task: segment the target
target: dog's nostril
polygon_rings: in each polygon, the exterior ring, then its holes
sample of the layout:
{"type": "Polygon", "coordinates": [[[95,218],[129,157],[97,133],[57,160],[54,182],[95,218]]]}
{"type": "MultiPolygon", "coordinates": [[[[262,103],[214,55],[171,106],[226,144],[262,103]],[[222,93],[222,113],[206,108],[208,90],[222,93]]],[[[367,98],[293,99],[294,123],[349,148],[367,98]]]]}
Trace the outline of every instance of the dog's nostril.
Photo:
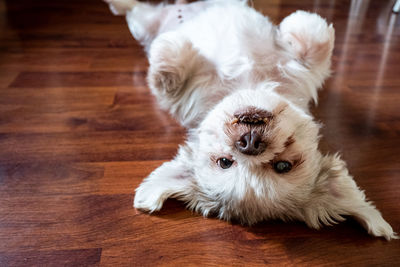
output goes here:
{"type": "Polygon", "coordinates": [[[243,140],[239,140],[238,143],[239,146],[244,148],[247,147],[247,141],[243,140]]]}
{"type": "Polygon", "coordinates": [[[239,150],[243,150],[248,148],[249,146],[250,141],[251,137],[250,131],[249,133],[247,133],[241,136],[241,138],[236,142],[236,146],[239,150]]]}
{"type": "Polygon", "coordinates": [[[262,139],[260,135],[257,131],[250,131],[241,136],[239,140],[235,143],[236,148],[242,153],[248,155],[257,155],[262,153],[266,148],[266,143],[262,141],[262,139]]]}

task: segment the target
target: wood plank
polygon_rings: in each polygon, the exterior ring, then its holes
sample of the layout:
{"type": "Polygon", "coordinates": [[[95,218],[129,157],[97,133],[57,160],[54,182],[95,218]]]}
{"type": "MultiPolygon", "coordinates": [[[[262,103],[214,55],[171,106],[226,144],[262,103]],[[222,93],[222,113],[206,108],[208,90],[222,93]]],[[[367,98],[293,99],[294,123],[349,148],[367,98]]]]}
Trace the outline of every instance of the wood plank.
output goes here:
{"type": "Polygon", "coordinates": [[[141,183],[142,179],[150,174],[153,170],[165,161],[130,161],[128,162],[97,162],[93,163],[71,162],[42,162],[7,164],[0,165],[0,173],[4,175],[0,183],[0,194],[9,197],[16,197],[30,191],[36,195],[47,196],[84,196],[93,194],[100,195],[125,194],[133,194],[135,189],[141,183]]]}
{"type": "Polygon", "coordinates": [[[30,87],[38,88],[55,87],[75,87],[79,86],[83,87],[98,86],[100,83],[103,86],[130,86],[134,85],[141,86],[145,85],[146,72],[141,71],[135,72],[115,72],[105,71],[103,72],[21,72],[10,85],[10,87],[30,87]]]}
{"type": "MultiPolygon", "coordinates": [[[[7,266],[237,266],[397,266],[400,261],[400,240],[388,242],[371,236],[351,217],[342,223],[316,231],[299,222],[268,221],[249,227],[201,216],[186,209],[184,203],[169,199],[161,211],[151,215],[137,211],[132,206],[135,188],[157,167],[174,156],[186,133],[166,112],[160,109],[146,85],[147,58],[140,45],[132,37],[123,17],[112,16],[106,4],[97,0],[36,0],[0,1],[0,266],[7,266]]],[[[399,109],[400,93],[400,29],[397,18],[390,11],[393,1],[363,1],[352,8],[352,1],[276,0],[254,0],[254,6],[276,23],[298,9],[317,12],[334,24],[336,35],[331,77],[320,92],[319,104],[311,109],[317,121],[323,123],[321,149],[325,153],[340,152],[357,183],[396,231],[400,232],[400,157],[400,113],[399,109]]]]}
{"type": "MultiPolygon", "coordinates": [[[[78,110],[71,111],[55,110],[50,111],[46,110],[42,110],[44,106],[38,106],[40,111],[36,108],[15,107],[11,109],[8,105],[5,109],[0,108],[3,112],[0,116],[0,133],[43,133],[66,132],[73,130],[76,132],[87,131],[137,131],[141,130],[152,131],[167,131],[180,129],[176,122],[166,115],[150,106],[144,107],[137,105],[126,108],[124,107],[116,107],[111,105],[107,107],[85,110],[81,105],[78,110]],[[19,115],[11,118],[9,114],[19,115]]],[[[50,105],[50,108],[55,106],[50,105]]]]}
{"type": "Polygon", "coordinates": [[[58,72],[62,71],[73,72],[93,70],[102,71],[116,71],[127,72],[131,71],[140,72],[146,71],[148,64],[143,49],[139,46],[124,48],[112,47],[108,50],[88,49],[72,49],[54,48],[56,49],[30,48],[22,50],[11,51],[3,56],[0,62],[0,70],[28,72],[58,72]],[[24,64],[19,63],[24,62],[24,64]]]}
{"type": "Polygon", "coordinates": [[[72,266],[76,266],[80,265],[84,262],[86,266],[99,266],[100,263],[101,249],[81,249],[77,250],[69,250],[47,251],[40,251],[18,252],[0,252],[0,265],[5,266],[72,266]]]}
{"type": "Polygon", "coordinates": [[[180,129],[178,135],[176,131],[167,131],[164,133],[155,133],[147,131],[121,131],[57,133],[41,134],[0,134],[0,163],[43,161],[79,161],[88,162],[147,160],[161,160],[173,158],[177,150],[177,143],[183,142],[183,137],[180,129]]]}

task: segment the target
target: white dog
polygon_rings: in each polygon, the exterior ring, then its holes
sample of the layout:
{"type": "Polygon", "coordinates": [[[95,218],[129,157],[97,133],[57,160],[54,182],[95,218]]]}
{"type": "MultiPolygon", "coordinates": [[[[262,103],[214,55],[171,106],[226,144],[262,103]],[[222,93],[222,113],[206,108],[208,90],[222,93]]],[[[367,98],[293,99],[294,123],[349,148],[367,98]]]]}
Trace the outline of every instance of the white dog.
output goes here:
{"type": "Polygon", "coordinates": [[[299,220],[314,228],[344,220],[343,215],[353,215],[373,236],[381,236],[389,240],[397,237],[390,226],[358,187],[348,172],[346,165],[337,155],[322,155],[318,149],[320,127],[309,114],[308,105],[310,101],[317,102],[317,91],[330,73],[330,60],[334,42],[334,28],[319,16],[308,12],[298,11],[285,18],[278,26],[273,25],[268,19],[248,6],[246,1],[220,0],[198,2],[184,5],[182,0],[174,5],[152,5],[132,0],[107,0],[113,13],[126,16],[131,33],[146,48],[150,64],[148,79],[149,86],[163,108],[168,110],[181,124],[189,129],[189,137],[173,160],[162,165],[147,177],[136,191],[134,206],[139,209],[153,212],[161,209],[164,201],[171,197],[185,201],[188,207],[206,216],[212,214],[226,220],[238,220],[244,224],[252,224],[266,219],[299,220]]]}

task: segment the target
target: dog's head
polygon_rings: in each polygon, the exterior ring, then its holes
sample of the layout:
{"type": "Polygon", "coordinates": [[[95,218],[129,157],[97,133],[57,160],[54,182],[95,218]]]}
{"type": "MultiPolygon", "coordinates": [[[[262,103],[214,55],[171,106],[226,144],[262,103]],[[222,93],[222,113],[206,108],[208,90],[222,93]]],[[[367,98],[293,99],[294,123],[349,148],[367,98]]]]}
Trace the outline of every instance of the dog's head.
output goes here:
{"type": "MultiPolygon", "coordinates": [[[[320,170],[321,155],[318,150],[319,126],[310,116],[274,92],[272,87],[258,90],[240,90],[225,98],[209,112],[198,128],[191,133],[185,158],[190,158],[191,172],[197,184],[197,189],[202,197],[206,196],[207,204],[214,203],[209,211],[217,211],[221,217],[228,219],[235,216],[247,224],[263,219],[264,214],[258,214],[258,211],[265,211],[265,207],[271,207],[270,215],[278,214],[285,209],[284,205],[294,205],[290,202],[295,198],[300,201],[304,194],[308,194],[309,185],[316,177],[320,170]],[[225,213],[221,213],[222,205],[225,213]]],[[[203,214],[210,212],[202,210],[203,214]]]]}
{"type": "Polygon", "coordinates": [[[272,91],[254,90],[242,90],[227,97],[208,114],[197,131],[198,137],[198,157],[203,161],[204,167],[207,160],[217,176],[223,176],[228,173],[234,176],[240,176],[239,174],[244,172],[257,173],[262,173],[263,175],[292,177],[291,182],[295,183],[297,179],[304,178],[298,173],[304,173],[304,168],[310,167],[307,161],[312,161],[315,152],[317,151],[319,127],[309,115],[272,91]]]}

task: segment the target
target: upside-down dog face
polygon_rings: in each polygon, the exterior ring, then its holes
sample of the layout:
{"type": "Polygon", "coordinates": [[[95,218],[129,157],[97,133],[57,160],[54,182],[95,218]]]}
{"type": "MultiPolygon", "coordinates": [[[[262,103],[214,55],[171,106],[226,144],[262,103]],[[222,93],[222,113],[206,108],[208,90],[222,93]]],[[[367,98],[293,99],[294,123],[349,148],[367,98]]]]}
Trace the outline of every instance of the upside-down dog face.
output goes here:
{"type": "MultiPolygon", "coordinates": [[[[220,216],[226,219],[237,217],[247,223],[259,220],[268,215],[262,213],[267,212],[269,217],[279,216],[291,206],[300,204],[311,189],[309,185],[316,177],[320,169],[321,154],[317,151],[319,126],[313,121],[311,117],[269,89],[263,90],[242,90],[227,97],[209,113],[198,129],[198,148],[194,149],[195,169],[195,175],[198,185],[209,198],[216,198],[228,205],[219,203],[219,208],[224,210],[225,214],[218,211],[220,216]],[[238,214],[238,216],[232,214],[232,210],[238,214]]],[[[295,217],[293,214],[287,217],[295,217]]]]}

